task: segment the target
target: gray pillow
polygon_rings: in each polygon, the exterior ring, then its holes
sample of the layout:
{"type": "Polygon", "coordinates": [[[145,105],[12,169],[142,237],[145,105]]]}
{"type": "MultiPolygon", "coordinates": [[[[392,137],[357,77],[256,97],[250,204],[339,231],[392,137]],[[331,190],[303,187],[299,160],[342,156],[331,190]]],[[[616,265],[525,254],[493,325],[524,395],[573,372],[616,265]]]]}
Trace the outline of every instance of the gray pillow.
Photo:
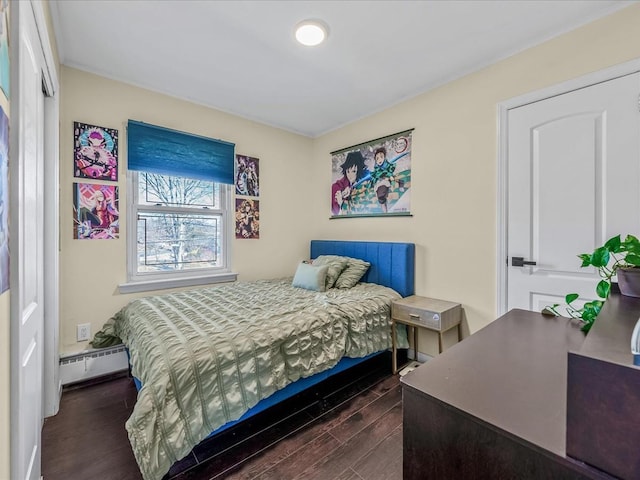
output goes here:
{"type": "Polygon", "coordinates": [[[326,277],[329,266],[314,266],[314,265],[302,262],[298,266],[292,282],[293,286],[315,291],[324,292],[326,289],[326,277]]]}
{"type": "Polygon", "coordinates": [[[326,281],[326,289],[333,288],[338,278],[346,267],[348,262],[347,258],[333,255],[321,255],[314,259],[312,264],[321,266],[324,265],[328,266],[326,281]]]}
{"type": "Polygon", "coordinates": [[[365,274],[370,266],[370,263],[362,260],[349,257],[343,257],[347,259],[347,265],[336,281],[335,286],[337,288],[346,289],[351,288],[357,284],[365,274]]]}

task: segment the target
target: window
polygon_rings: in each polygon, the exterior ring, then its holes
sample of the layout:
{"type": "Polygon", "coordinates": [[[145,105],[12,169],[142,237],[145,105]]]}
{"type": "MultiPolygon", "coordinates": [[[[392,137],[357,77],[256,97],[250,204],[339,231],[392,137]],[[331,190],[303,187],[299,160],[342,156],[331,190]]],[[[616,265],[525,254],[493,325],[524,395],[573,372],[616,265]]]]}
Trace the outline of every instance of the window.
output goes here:
{"type": "MultiPolygon", "coordinates": [[[[153,173],[129,171],[131,207],[129,212],[128,231],[129,281],[134,282],[151,281],[151,288],[157,288],[158,280],[170,280],[166,288],[186,284],[205,283],[197,280],[206,278],[206,283],[214,281],[213,276],[220,275],[223,281],[236,279],[228,277],[229,257],[228,253],[229,235],[233,218],[229,211],[231,187],[225,184],[202,180],[153,173]],[[184,282],[176,281],[187,278],[197,281],[184,282]]],[[[150,288],[137,287],[125,286],[125,291],[146,290],[150,288]]]]}
{"type": "Polygon", "coordinates": [[[119,292],[123,293],[236,280],[236,274],[230,272],[230,249],[234,218],[231,198],[234,181],[234,144],[224,141],[129,119],[127,126],[128,208],[127,237],[128,283],[119,285],[119,292]]]}

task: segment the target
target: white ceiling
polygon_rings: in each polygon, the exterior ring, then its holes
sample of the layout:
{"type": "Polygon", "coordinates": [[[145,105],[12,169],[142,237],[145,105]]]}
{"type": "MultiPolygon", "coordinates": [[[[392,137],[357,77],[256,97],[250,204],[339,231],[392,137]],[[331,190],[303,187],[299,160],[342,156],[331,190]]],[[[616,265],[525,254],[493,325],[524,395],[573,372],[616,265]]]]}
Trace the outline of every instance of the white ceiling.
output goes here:
{"type": "Polygon", "coordinates": [[[50,1],[62,64],[208,106],[313,138],[481,68],[632,3],[628,1],[571,0],[421,1],[298,1],[84,0],[50,1]],[[311,49],[293,41],[293,25],[307,18],[321,18],[330,28],[328,42],[311,49]]]}

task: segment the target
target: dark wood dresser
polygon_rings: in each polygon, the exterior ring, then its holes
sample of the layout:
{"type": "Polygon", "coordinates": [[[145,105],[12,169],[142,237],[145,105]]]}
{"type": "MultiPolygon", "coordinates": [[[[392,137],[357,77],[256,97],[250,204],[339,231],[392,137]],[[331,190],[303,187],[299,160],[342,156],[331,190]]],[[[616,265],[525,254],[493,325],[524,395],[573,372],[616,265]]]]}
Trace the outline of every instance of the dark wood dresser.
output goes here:
{"type": "MultiPolygon", "coordinates": [[[[581,389],[585,367],[581,361],[604,361],[608,367],[613,356],[620,371],[611,372],[607,382],[616,383],[618,374],[640,380],[640,368],[634,367],[630,347],[631,332],[640,312],[640,300],[616,295],[608,300],[588,337],[576,322],[522,310],[513,310],[417,369],[403,377],[403,465],[404,479],[583,479],[640,478],[640,469],[632,476],[614,476],[611,469],[604,470],[601,463],[590,461],[580,449],[594,439],[594,432],[619,427],[619,423],[606,426],[606,418],[599,418],[588,405],[598,408],[603,402],[592,405],[594,393],[586,400],[581,389]],[[572,443],[571,457],[567,455],[567,438],[580,437],[577,450],[572,443]],[[567,423],[567,400],[572,404],[572,423],[567,423]],[[567,360],[573,357],[575,351],[581,373],[567,360]],[[568,395],[568,369],[574,384],[568,395]]],[[[629,420],[638,432],[631,441],[639,440],[640,388],[625,399],[629,407],[637,407],[629,420]]],[[[609,457],[618,445],[610,445],[605,452],[609,457]]],[[[640,442],[635,444],[636,459],[640,458],[640,442]]],[[[624,408],[628,415],[634,408],[624,408]]],[[[601,375],[596,383],[605,381],[601,375]]],[[[592,450],[603,448],[597,444],[592,450]]]]}

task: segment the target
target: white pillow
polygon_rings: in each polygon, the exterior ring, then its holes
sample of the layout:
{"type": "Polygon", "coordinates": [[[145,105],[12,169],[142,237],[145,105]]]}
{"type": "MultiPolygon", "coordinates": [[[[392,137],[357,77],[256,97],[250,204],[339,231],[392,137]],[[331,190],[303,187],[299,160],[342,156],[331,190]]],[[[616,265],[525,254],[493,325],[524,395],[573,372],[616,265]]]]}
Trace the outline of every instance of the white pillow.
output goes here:
{"type": "Polygon", "coordinates": [[[326,278],[329,267],[328,265],[316,266],[303,262],[298,265],[292,284],[293,286],[310,290],[322,292],[326,291],[326,278]]]}

